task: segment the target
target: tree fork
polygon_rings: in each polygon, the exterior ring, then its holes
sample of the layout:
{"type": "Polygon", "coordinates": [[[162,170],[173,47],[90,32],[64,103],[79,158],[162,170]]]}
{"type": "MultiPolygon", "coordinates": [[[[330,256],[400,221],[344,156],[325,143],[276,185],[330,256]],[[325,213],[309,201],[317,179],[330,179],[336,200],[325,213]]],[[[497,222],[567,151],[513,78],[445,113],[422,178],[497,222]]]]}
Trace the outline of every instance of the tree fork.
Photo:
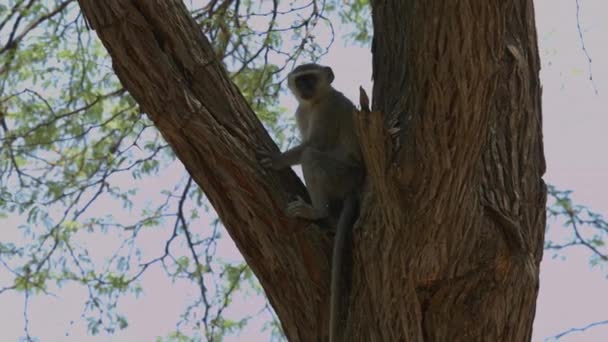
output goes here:
{"type": "MultiPolygon", "coordinates": [[[[538,289],[538,267],[542,254],[546,193],[542,177],[545,167],[542,147],[539,66],[532,1],[416,1],[386,0],[371,2],[374,22],[373,59],[374,84],[372,110],[356,114],[369,176],[361,212],[354,236],[351,292],[346,337],[350,341],[529,341],[538,289]]],[[[108,50],[118,77],[146,112],[210,200],[236,244],[262,284],[290,341],[318,341],[327,339],[330,240],[301,221],[285,218],[283,208],[291,194],[306,194],[302,184],[291,171],[271,173],[259,167],[254,152],[259,140],[267,148],[277,148],[229,78],[208,42],[179,0],[79,0],[83,13],[108,50]]]]}

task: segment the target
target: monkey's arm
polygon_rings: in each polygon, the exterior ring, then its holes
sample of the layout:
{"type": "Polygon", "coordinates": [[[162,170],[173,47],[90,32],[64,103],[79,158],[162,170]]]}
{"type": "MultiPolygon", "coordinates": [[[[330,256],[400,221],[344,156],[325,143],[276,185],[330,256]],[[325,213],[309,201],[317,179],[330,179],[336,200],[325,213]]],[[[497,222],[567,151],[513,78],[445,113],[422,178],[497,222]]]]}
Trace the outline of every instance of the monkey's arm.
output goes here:
{"type": "Polygon", "coordinates": [[[294,165],[301,164],[302,155],[303,151],[307,148],[308,144],[304,142],[300,145],[293,148],[283,153],[274,155],[270,155],[266,152],[261,151],[257,152],[261,155],[260,160],[261,165],[267,168],[278,170],[294,165]]]}

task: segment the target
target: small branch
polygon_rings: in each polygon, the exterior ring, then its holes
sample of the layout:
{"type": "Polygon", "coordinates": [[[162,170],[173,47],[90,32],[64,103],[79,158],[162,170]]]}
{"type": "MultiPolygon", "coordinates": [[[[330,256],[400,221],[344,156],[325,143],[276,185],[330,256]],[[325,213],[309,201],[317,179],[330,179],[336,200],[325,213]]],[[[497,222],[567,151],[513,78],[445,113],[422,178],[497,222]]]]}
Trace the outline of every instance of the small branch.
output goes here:
{"type": "Polygon", "coordinates": [[[0,50],[0,54],[4,53],[7,50],[16,47],[30,31],[34,30],[37,27],[42,23],[47,20],[59,13],[70,4],[73,0],[67,0],[59,5],[54,9],[48,13],[38,18],[29,24],[22,32],[15,36],[16,30],[16,26],[7,42],[0,50]]]}
{"type": "Polygon", "coordinates": [[[202,319],[207,331],[209,331],[208,322],[210,304],[207,297],[207,290],[203,276],[203,267],[195,250],[192,237],[184,214],[184,205],[193,182],[192,176],[188,180],[178,204],[177,221],[181,223],[181,227],[185,234],[187,243],[195,263],[195,269],[194,273],[197,279],[200,290],[200,295],[205,307],[202,319]]]}
{"type": "Polygon", "coordinates": [[[608,324],[608,320],[603,320],[605,321],[600,321],[592,323],[580,328],[572,328],[556,335],[549,337],[545,338],[544,342],[545,341],[556,341],[565,336],[572,333],[577,332],[582,332],[596,326],[602,325],[606,325],[608,324]]]}
{"type": "Polygon", "coordinates": [[[589,249],[593,252],[603,260],[608,262],[608,255],[604,254],[601,252],[594,246],[585,240],[580,233],[576,223],[576,218],[573,212],[569,212],[568,214],[571,220],[573,229],[574,232],[576,237],[580,242],[583,245],[589,249]]]}
{"type": "Polygon", "coordinates": [[[600,94],[599,93],[595,83],[593,79],[592,66],[592,60],[588,51],[585,44],[582,30],[580,20],[580,0],[576,0],[576,20],[577,28],[579,35],[579,39],[581,43],[582,50],[586,57],[589,71],[588,70],[589,79],[596,95],[600,94]]]}

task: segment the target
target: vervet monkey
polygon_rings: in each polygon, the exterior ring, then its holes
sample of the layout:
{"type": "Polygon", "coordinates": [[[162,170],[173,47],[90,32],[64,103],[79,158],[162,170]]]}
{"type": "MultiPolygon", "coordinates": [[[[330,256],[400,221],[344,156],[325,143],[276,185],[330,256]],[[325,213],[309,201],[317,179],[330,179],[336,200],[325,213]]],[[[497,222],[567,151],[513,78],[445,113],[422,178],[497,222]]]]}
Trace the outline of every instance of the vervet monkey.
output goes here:
{"type": "Polygon", "coordinates": [[[356,219],[358,211],[358,195],[363,181],[364,171],[359,141],[354,131],[354,113],[355,107],[351,101],[331,86],[334,76],[332,68],[315,64],[305,64],[297,67],[288,76],[288,86],[297,99],[299,105],[296,111],[296,118],[302,141],[300,145],[281,154],[271,155],[262,152],[260,163],[265,167],[277,170],[301,163],[306,185],[311,199],[312,205],[299,198],[287,205],[287,215],[312,220],[327,219],[331,222],[337,222],[332,260],[330,318],[330,342],[336,342],[343,335],[339,320],[341,296],[340,280],[344,263],[345,245],[356,219]]]}

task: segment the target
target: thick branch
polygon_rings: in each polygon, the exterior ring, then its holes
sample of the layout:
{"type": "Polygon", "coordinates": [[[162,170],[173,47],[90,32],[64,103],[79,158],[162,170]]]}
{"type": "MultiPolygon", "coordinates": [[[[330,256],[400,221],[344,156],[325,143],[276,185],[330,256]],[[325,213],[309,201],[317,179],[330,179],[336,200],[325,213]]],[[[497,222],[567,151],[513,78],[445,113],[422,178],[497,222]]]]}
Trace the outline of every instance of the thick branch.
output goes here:
{"type": "Polygon", "coordinates": [[[148,114],[197,183],[205,192],[237,246],[261,282],[283,325],[285,332],[291,341],[316,341],[322,338],[318,322],[326,321],[326,312],[329,246],[319,233],[306,228],[303,223],[287,219],[282,212],[289,196],[296,194],[305,195],[305,189],[292,171],[266,174],[258,164],[255,155],[255,147],[261,145],[276,149],[267,133],[238,90],[230,80],[208,41],[203,35],[180,0],[79,0],[80,5],[90,25],[97,33],[112,57],[114,69],[125,87],[148,114]]]}

